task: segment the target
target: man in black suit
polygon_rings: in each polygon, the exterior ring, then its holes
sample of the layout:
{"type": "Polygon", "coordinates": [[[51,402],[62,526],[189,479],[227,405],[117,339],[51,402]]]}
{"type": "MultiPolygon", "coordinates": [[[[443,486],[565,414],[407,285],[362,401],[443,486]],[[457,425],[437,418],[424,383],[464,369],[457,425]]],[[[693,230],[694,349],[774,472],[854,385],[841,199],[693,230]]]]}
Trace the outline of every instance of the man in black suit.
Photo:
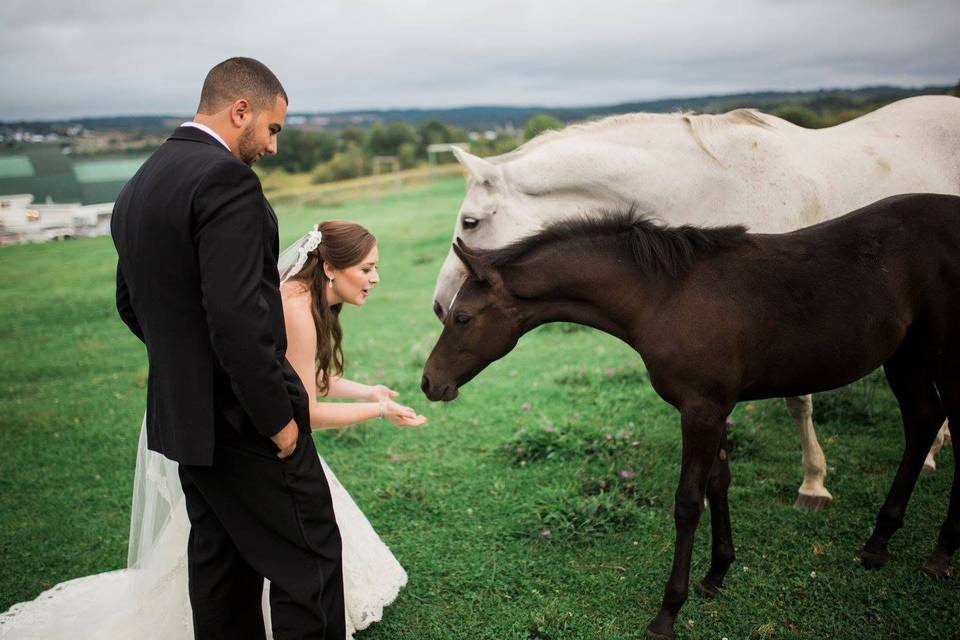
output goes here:
{"type": "Polygon", "coordinates": [[[311,437],[306,392],[285,356],[286,340],[279,287],[277,221],[250,166],[266,154],[274,154],[289,102],[280,82],[266,66],[250,58],[232,58],[214,67],[205,80],[196,119],[179,127],[126,184],[116,202],[110,228],[118,252],[117,305],[123,321],[146,346],[149,364],[146,423],[149,448],[178,462],[191,528],[188,546],[189,590],[197,640],[265,637],[260,602],[264,576],[271,580],[271,615],[275,638],[345,638],[340,538],[325,477],[311,437]]]}

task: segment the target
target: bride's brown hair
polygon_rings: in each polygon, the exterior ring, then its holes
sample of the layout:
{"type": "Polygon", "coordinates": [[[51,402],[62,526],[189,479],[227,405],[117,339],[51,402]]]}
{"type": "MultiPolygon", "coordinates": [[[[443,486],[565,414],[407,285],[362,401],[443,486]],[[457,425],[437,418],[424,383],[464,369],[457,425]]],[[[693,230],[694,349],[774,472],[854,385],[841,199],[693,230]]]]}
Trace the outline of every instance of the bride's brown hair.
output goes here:
{"type": "Polygon", "coordinates": [[[325,263],[338,270],[357,265],[376,246],[376,238],[366,229],[360,225],[346,221],[335,220],[321,223],[319,227],[322,237],[320,244],[309,255],[302,269],[289,279],[303,284],[311,293],[311,309],[316,331],[317,343],[315,358],[317,390],[322,396],[328,392],[330,377],[343,375],[342,332],[339,320],[342,303],[330,306],[327,303],[328,280],[323,269],[325,263]]]}

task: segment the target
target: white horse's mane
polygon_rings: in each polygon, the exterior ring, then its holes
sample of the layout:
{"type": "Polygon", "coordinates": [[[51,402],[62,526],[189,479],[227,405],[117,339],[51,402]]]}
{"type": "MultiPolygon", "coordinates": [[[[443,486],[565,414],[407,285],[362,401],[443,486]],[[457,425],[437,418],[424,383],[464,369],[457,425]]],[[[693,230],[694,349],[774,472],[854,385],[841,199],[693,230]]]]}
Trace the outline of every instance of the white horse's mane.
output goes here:
{"type": "Polygon", "coordinates": [[[775,128],[775,123],[783,121],[753,109],[741,108],[721,114],[698,114],[691,112],[657,113],[642,112],[609,116],[601,119],[568,125],[563,129],[544,132],[510,152],[487,159],[497,164],[510,161],[535,148],[579,134],[600,133],[617,127],[644,124],[660,124],[680,121],[686,124],[688,131],[704,152],[716,159],[706,142],[709,135],[736,125],[754,126],[769,129],[775,128]]]}

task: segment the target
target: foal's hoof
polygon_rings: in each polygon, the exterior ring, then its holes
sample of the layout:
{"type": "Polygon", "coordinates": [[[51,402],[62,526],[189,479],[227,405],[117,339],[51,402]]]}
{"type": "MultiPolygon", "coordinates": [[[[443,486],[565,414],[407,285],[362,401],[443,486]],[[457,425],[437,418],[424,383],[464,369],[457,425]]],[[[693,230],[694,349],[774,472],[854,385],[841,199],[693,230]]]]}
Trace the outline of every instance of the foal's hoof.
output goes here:
{"type": "Polygon", "coordinates": [[[816,512],[821,510],[831,502],[832,498],[828,496],[824,496],[799,493],[794,505],[794,508],[800,511],[811,512],[816,512]]]}
{"type": "Polygon", "coordinates": [[[881,568],[889,562],[891,556],[889,552],[885,550],[875,552],[864,550],[861,553],[861,562],[864,568],[869,570],[873,570],[881,568]]]}
{"type": "Polygon", "coordinates": [[[646,629],[645,637],[650,639],[661,640],[674,640],[675,636],[673,629],[673,624],[674,618],[660,611],[656,617],[648,625],[646,629]]]}
{"type": "Polygon", "coordinates": [[[702,597],[712,599],[720,593],[722,589],[722,584],[714,580],[707,578],[705,578],[694,585],[695,591],[702,597]]]}
{"type": "Polygon", "coordinates": [[[921,471],[921,475],[925,476],[929,476],[934,475],[936,471],[936,467],[935,463],[925,462],[923,466],[921,471]]]}
{"type": "Polygon", "coordinates": [[[945,580],[953,577],[953,569],[950,565],[950,557],[939,553],[934,553],[922,564],[922,570],[929,576],[935,579],[941,580],[945,580]]]}

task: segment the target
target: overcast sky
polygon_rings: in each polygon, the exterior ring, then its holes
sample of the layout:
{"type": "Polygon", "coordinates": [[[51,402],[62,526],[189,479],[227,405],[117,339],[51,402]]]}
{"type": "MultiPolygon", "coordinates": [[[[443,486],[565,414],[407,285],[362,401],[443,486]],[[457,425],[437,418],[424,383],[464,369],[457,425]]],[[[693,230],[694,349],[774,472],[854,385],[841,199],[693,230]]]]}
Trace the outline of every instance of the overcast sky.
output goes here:
{"type": "Polygon", "coordinates": [[[502,0],[436,0],[186,1],[146,2],[142,0],[1,0],[0,27],[0,120],[131,114],[192,114],[207,69],[233,54],[256,57],[272,68],[286,87],[293,112],[398,107],[442,107],[484,104],[567,106],[771,89],[802,89],[890,84],[909,86],[956,83],[960,77],[960,0],[593,0],[585,2],[502,0]]]}

